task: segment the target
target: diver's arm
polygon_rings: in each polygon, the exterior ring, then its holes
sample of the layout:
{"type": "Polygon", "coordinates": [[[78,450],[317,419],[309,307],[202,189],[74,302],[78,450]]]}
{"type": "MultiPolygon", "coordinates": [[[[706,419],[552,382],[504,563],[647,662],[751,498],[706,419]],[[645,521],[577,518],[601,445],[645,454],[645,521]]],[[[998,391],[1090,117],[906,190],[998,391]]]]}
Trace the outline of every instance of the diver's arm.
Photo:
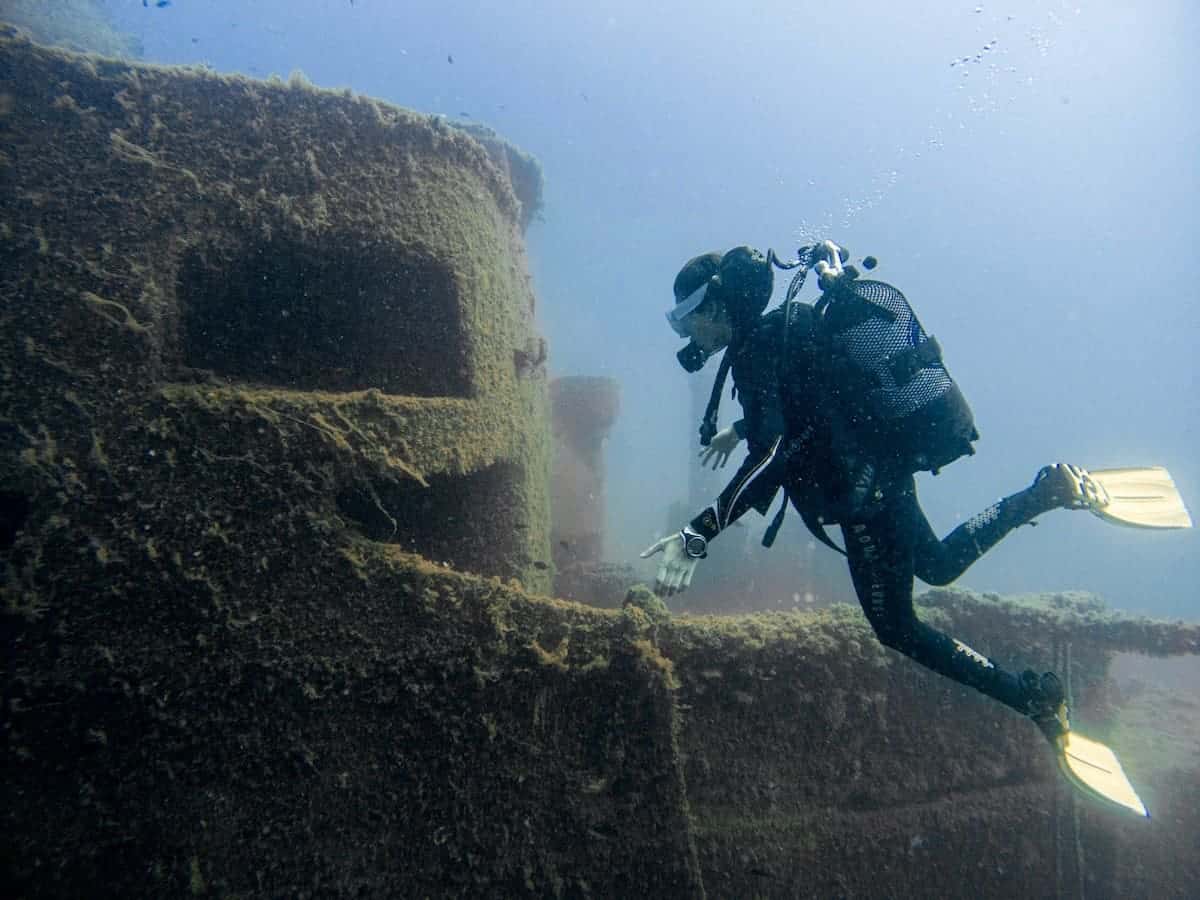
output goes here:
{"type": "Polygon", "coordinates": [[[706,508],[679,531],[657,541],[640,554],[642,559],[663,552],[656,577],[656,591],[662,595],[670,595],[685,590],[690,584],[698,561],[706,556],[707,543],[752,507],[764,512],[782,483],[786,470],[782,449],[783,442],[780,436],[764,456],[747,458],[735,477],[720,494],[715,503],[706,508]]]}
{"type": "Polygon", "coordinates": [[[656,542],[641,554],[643,558],[663,552],[656,580],[658,592],[669,594],[685,590],[690,583],[698,561],[706,556],[707,543],[752,507],[764,515],[786,476],[783,448],[784,421],[777,378],[779,331],[783,325],[782,314],[770,313],[734,361],[732,372],[743,416],[730,430],[738,438],[747,440],[749,453],[735,475],[716,500],[679,531],[656,542]]]}
{"type": "Polygon", "coordinates": [[[712,506],[691,521],[690,526],[707,539],[713,537],[751,508],[765,514],[783,482],[785,473],[781,440],[785,427],[778,382],[778,355],[776,351],[783,322],[782,316],[771,312],[733,363],[732,371],[743,416],[733,426],[735,433],[747,441],[748,453],[738,470],[712,506]]]}
{"type": "Polygon", "coordinates": [[[722,491],[715,502],[690,521],[689,528],[709,541],[752,508],[764,514],[783,482],[786,469],[783,457],[781,437],[777,437],[770,448],[760,456],[749,455],[733,478],[722,491]]]}

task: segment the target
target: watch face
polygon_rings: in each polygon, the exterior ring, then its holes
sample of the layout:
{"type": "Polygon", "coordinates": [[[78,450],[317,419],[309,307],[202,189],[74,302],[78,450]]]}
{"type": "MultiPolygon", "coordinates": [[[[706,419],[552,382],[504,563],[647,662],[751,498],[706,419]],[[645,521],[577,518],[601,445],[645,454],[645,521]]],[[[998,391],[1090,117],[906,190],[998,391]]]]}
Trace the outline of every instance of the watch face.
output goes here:
{"type": "Polygon", "coordinates": [[[690,557],[697,558],[703,556],[706,551],[706,540],[700,536],[692,536],[687,539],[685,547],[686,552],[690,557]]]}

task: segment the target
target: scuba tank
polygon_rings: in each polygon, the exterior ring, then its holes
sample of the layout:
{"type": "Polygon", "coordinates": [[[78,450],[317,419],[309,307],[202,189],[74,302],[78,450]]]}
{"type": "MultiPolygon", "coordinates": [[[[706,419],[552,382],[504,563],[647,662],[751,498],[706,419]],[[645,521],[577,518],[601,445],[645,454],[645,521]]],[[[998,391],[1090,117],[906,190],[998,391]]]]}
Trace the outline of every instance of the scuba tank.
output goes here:
{"type": "MultiPolygon", "coordinates": [[[[882,281],[859,279],[854,267],[844,267],[847,251],[828,241],[799,251],[801,266],[788,289],[786,303],[793,303],[811,265],[819,275],[822,294],[814,306],[813,337],[820,345],[826,372],[828,397],[832,411],[835,446],[844,442],[849,456],[883,469],[870,479],[877,482],[879,475],[902,476],[925,470],[934,473],[962,456],[974,454],[973,442],[979,438],[969,404],[945,367],[939,342],[927,334],[902,292],[882,281]]],[[[861,472],[850,472],[850,481],[856,490],[864,477],[861,472]]],[[[864,268],[875,268],[874,257],[865,257],[864,268]]]]}

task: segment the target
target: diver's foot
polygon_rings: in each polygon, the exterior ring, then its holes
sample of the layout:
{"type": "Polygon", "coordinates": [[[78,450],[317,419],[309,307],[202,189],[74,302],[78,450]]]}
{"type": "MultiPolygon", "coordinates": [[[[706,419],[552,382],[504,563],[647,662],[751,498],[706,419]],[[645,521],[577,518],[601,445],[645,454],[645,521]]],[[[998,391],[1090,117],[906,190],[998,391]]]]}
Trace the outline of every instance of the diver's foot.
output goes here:
{"type": "Polygon", "coordinates": [[[1032,670],[1025,670],[1020,677],[1025,703],[1025,712],[1036,724],[1050,743],[1057,746],[1058,740],[1069,732],[1070,727],[1064,689],[1060,680],[1053,672],[1047,672],[1040,676],[1032,670]]]}
{"type": "Polygon", "coordinates": [[[1038,472],[1032,485],[1029,489],[1030,494],[1040,508],[1046,511],[1059,508],[1076,509],[1088,508],[1094,504],[1097,498],[1097,489],[1085,470],[1075,465],[1064,463],[1056,463],[1044,467],[1038,472]]]}

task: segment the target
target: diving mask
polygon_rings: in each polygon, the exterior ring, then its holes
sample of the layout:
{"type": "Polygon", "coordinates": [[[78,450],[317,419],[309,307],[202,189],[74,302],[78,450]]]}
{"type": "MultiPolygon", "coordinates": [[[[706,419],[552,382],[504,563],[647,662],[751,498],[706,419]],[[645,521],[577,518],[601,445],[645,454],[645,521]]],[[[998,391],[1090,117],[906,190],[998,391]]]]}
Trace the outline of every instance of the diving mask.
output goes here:
{"type": "Polygon", "coordinates": [[[668,323],[674,332],[681,337],[687,338],[691,337],[686,325],[685,320],[701,306],[706,298],[710,281],[707,281],[698,288],[676,304],[673,308],[666,313],[668,323]]]}

